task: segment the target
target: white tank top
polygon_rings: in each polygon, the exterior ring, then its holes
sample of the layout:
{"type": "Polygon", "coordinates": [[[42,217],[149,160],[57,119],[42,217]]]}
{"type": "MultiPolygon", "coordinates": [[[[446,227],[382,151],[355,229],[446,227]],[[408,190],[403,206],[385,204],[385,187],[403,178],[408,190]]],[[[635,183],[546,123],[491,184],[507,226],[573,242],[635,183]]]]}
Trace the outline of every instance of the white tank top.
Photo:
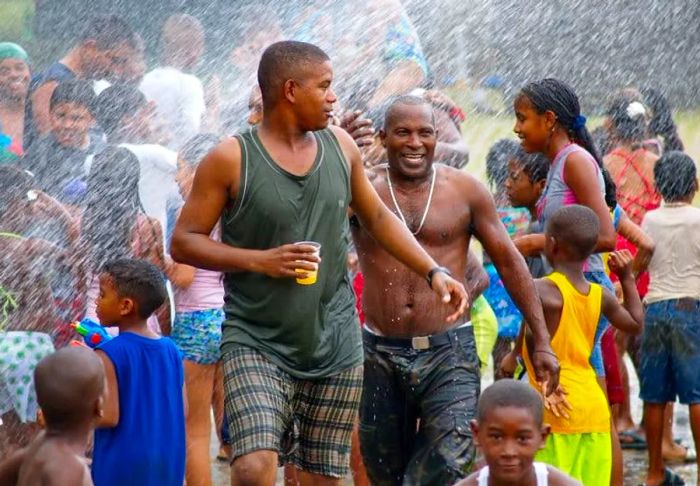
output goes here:
{"type": "MultiPolygon", "coordinates": [[[[544,463],[535,462],[533,465],[535,469],[536,476],[537,482],[537,486],[548,486],[548,472],[547,465],[544,463]]],[[[489,467],[487,466],[480,470],[478,478],[478,486],[488,486],[489,472],[489,467]]]]}

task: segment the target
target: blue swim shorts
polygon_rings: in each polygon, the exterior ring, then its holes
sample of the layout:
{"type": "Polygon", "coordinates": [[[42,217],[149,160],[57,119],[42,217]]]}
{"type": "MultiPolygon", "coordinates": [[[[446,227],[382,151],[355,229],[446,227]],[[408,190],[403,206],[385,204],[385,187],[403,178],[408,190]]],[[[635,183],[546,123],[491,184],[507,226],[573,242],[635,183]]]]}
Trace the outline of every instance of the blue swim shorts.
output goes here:
{"type": "Polygon", "coordinates": [[[184,359],[203,365],[215,364],[221,359],[220,349],[222,332],[221,327],[224,320],[224,313],[222,309],[209,309],[198,311],[176,313],[171,338],[183,354],[184,359]]]}

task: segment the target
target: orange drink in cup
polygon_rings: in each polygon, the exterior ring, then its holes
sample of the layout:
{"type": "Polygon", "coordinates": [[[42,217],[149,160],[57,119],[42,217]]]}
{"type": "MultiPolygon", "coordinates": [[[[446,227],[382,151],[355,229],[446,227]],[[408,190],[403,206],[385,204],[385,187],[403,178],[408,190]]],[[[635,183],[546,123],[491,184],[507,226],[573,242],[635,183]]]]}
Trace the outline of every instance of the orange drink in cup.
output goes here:
{"type": "MultiPolygon", "coordinates": [[[[297,278],[296,282],[301,285],[311,285],[315,284],[317,280],[318,268],[318,263],[314,263],[316,268],[314,270],[294,269],[298,273],[305,273],[308,275],[304,278],[297,278]]],[[[310,241],[303,241],[294,243],[297,245],[313,246],[315,249],[314,255],[318,257],[320,256],[321,244],[316,242],[310,241]]]]}

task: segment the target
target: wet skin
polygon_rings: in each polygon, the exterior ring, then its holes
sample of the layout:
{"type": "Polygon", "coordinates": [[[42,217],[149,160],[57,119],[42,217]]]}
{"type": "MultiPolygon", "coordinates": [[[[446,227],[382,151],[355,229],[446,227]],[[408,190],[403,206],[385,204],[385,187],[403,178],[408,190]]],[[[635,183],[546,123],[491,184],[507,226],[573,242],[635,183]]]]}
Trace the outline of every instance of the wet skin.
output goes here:
{"type": "MultiPolygon", "coordinates": [[[[465,173],[440,164],[432,165],[437,137],[430,105],[400,105],[394,109],[394,115],[381,134],[387,154],[395,196],[410,230],[415,232],[418,228],[427,204],[432,176],[432,168],[436,169],[436,180],[432,202],[424,224],[416,238],[423,248],[438,262],[449,269],[453,276],[465,276],[470,235],[469,227],[472,221],[469,195],[476,192],[478,182],[465,173]]],[[[446,321],[450,311],[430,288],[425,279],[413,272],[386,252],[357,221],[353,220],[352,231],[365,281],[363,300],[367,326],[380,334],[390,336],[419,336],[438,333],[455,325],[446,321]]],[[[398,215],[390,193],[387,178],[387,165],[380,165],[368,171],[372,185],[388,208],[398,215]]]]}

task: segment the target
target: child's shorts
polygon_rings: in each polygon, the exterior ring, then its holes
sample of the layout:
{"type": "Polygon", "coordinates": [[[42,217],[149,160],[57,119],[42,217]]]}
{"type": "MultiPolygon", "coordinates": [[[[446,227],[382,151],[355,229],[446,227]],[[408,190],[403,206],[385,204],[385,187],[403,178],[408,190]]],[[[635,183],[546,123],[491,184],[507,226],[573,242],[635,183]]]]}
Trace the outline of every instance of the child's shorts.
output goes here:
{"type": "Polygon", "coordinates": [[[535,455],[536,461],[547,463],[559,469],[573,478],[579,480],[584,485],[589,486],[609,485],[612,465],[611,434],[599,432],[597,433],[580,433],[574,434],[552,433],[547,437],[546,446],[535,455]]]}
{"type": "Polygon", "coordinates": [[[497,319],[487,300],[482,294],[473,302],[470,314],[470,319],[473,326],[477,352],[481,365],[482,371],[487,367],[488,361],[497,339],[498,329],[497,319]]]}
{"type": "Polygon", "coordinates": [[[644,402],[659,403],[674,402],[677,396],[682,404],[700,404],[700,300],[688,299],[672,299],[649,304],[646,309],[645,327],[643,332],[640,351],[640,362],[638,371],[640,378],[640,397],[644,402]]]}
{"type": "Polygon", "coordinates": [[[50,335],[45,333],[22,331],[11,331],[9,332],[0,332],[0,415],[14,410],[22,422],[35,422],[37,418],[38,407],[33,379],[33,374],[36,367],[41,360],[54,352],[54,346],[50,335]]]}
{"type": "Polygon", "coordinates": [[[176,313],[171,338],[183,354],[183,359],[204,365],[216,364],[221,358],[220,350],[222,331],[221,327],[224,320],[224,313],[222,309],[208,309],[199,311],[176,313]]]}

